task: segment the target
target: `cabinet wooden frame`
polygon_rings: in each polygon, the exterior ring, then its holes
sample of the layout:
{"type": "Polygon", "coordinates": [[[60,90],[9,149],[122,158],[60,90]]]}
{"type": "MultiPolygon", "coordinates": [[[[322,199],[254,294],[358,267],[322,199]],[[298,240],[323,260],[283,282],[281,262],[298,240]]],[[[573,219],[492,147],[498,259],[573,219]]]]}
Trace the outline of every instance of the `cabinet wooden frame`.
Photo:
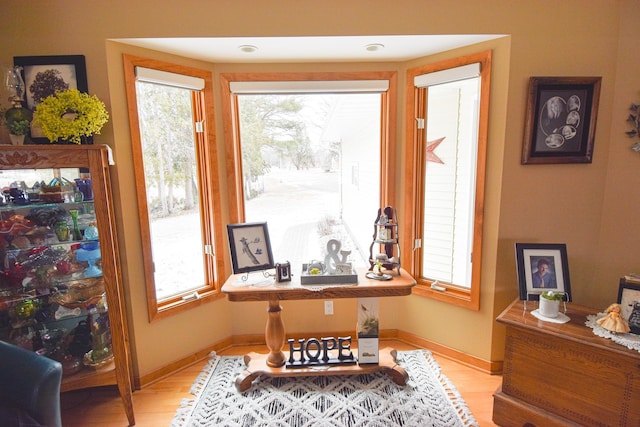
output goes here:
{"type": "Polygon", "coordinates": [[[125,302],[112,196],[109,166],[109,150],[107,146],[101,145],[64,146],[58,145],[41,146],[37,145],[26,145],[18,147],[0,145],[0,170],[74,168],[88,168],[91,174],[96,221],[100,238],[101,262],[107,302],[114,359],[115,363],[93,370],[88,369],[63,379],[61,387],[62,392],[79,389],[109,385],[117,385],[130,426],[135,424],[132,397],[132,387],[133,383],[127,323],[125,315],[125,302]]]}

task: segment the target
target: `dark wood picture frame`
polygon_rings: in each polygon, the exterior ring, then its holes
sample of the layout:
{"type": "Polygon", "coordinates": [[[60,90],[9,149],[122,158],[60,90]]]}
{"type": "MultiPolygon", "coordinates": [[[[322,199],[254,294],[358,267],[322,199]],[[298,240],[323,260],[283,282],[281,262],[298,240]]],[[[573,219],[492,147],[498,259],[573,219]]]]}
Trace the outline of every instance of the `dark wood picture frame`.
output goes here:
{"type": "Polygon", "coordinates": [[[563,300],[568,302],[572,301],[566,244],[526,243],[516,243],[515,246],[520,300],[538,300],[541,293],[551,291],[564,293],[563,300]],[[545,264],[548,273],[541,279],[537,268],[544,268],[545,264]]]}
{"type": "Polygon", "coordinates": [[[640,334],[640,279],[630,279],[622,276],[619,283],[619,290],[617,302],[621,307],[621,316],[627,320],[632,334],[640,334]]]}
{"type": "Polygon", "coordinates": [[[526,113],[524,138],[521,164],[592,163],[595,132],[601,82],[601,77],[530,77],[526,113]]]}
{"type": "Polygon", "coordinates": [[[275,267],[269,236],[267,222],[258,222],[256,223],[228,224],[227,227],[232,264],[234,274],[271,269],[275,267]]]}
{"type": "MultiPolygon", "coordinates": [[[[66,89],[77,89],[84,94],[88,92],[86,64],[84,55],[56,55],[52,56],[14,56],[14,65],[22,67],[22,76],[25,83],[25,95],[24,104],[30,111],[34,111],[37,102],[34,98],[34,82],[39,81],[38,96],[50,95],[54,93],[56,89],[60,89],[67,85],[66,89]],[[45,79],[43,73],[53,70],[45,79]]],[[[44,137],[38,128],[32,125],[30,138],[34,143],[43,144],[51,143],[48,139],[44,137]]]]}

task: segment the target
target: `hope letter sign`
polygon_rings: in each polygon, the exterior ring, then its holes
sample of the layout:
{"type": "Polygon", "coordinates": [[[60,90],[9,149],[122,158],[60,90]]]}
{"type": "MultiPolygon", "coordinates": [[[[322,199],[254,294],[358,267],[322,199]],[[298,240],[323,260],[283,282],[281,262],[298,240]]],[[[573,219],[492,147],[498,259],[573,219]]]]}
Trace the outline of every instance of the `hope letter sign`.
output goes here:
{"type": "Polygon", "coordinates": [[[351,365],[357,362],[351,351],[351,337],[339,337],[338,340],[332,337],[319,339],[313,338],[307,340],[303,339],[298,340],[299,347],[294,346],[295,340],[288,338],[289,348],[289,359],[286,364],[286,368],[302,368],[311,366],[339,364],[342,365],[351,365]],[[337,350],[337,358],[332,356],[331,352],[337,350]]]}

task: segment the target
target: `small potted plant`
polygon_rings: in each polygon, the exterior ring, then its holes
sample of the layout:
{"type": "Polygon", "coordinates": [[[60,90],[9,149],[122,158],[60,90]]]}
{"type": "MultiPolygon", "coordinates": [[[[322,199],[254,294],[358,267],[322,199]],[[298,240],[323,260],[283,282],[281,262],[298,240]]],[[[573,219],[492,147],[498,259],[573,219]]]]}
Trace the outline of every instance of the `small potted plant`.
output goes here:
{"type": "Polygon", "coordinates": [[[30,124],[29,120],[23,120],[7,121],[7,125],[9,132],[11,141],[13,145],[22,145],[27,134],[30,128],[30,124]]]}
{"type": "Polygon", "coordinates": [[[376,276],[383,276],[383,265],[381,261],[382,260],[376,259],[374,262],[374,264],[373,271],[376,276]]]}
{"type": "Polygon", "coordinates": [[[558,317],[559,313],[560,303],[563,299],[564,295],[565,294],[561,292],[547,291],[540,294],[539,305],[539,311],[541,315],[550,318],[554,318],[558,317]]]}

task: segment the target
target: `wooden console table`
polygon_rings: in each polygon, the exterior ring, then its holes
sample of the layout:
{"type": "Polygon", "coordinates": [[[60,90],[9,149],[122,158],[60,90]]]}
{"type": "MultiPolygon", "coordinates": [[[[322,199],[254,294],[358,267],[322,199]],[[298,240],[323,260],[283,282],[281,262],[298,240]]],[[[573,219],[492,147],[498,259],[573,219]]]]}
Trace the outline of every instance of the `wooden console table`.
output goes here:
{"type": "Polygon", "coordinates": [[[367,270],[358,270],[358,284],[332,285],[300,285],[300,275],[294,275],[292,282],[275,283],[264,286],[249,285],[242,286],[241,275],[233,275],[227,280],[222,288],[230,301],[238,302],[247,301],[268,301],[268,315],[265,333],[266,344],[270,351],[268,355],[252,353],[245,356],[246,369],[236,380],[236,386],[240,392],[249,389],[253,380],[259,375],[272,376],[294,376],[349,375],[366,373],[382,370],[389,374],[397,384],[404,385],[408,378],[406,371],[396,363],[396,351],[388,348],[379,351],[379,364],[326,366],[311,368],[284,368],[287,357],[283,351],[285,340],[285,329],[281,314],[280,300],[330,299],[349,298],[402,296],[409,295],[416,282],[405,270],[400,269],[400,276],[394,274],[390,281],[378,281],[364,277],[367,270]]]}
{"type": "Polygon", "coordinates": [[[537,302],[528,302],[526,313],[522,301],[515,301],[496,319],[507,327],[503,380],[502,387],[494,394],[493,422],[502,426],[542,426],[546,427],[563,426],[640,426],[640,352],[631,350],[608,339],[596,336],[586,324],[586,316],[604,310],[592,309],[568,303],[566,315],[571,319],[568,323],[559,324],[540,321],[530,313],[537,308],[537,302]]]}

